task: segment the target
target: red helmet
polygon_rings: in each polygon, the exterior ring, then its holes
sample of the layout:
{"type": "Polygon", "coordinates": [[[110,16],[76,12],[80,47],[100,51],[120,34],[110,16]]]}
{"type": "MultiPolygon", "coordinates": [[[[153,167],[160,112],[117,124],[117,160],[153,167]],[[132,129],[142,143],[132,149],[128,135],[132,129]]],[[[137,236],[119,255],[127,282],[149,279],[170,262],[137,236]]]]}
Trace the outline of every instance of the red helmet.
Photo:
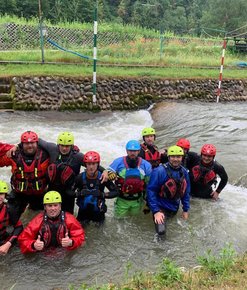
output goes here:
{"type": "Polygon", "coordinates": [[[38,136],[35,132],[29,131],[24,132],[21,136],[21,142],[24,143],[34,142],[38,142],[38,136]]]}
{"type": "Polygon", "coordinates": [[[216,147],[212,144],[206,144],[202,146],[201,150],[201,154],[205,155],[214,156],[216,155],[216,147]]]}
{"type": "Polygon", "coordinates": [[[182,149],[186,149],[189,150],[190,148],[190,144],[189,140],[181,138],[181,139],[178,140],[176,144],[178,146],[184,148],[182,149]]]}
{"type": "Polygon", "coordinates": [[[99,153],[98,153],[94,151],[90,151],[86,153],[85,153],[84,157],[84,161],[83,159],[84,163],[86,163],[95,162],[100,163],[100,157],[99,153]]]}

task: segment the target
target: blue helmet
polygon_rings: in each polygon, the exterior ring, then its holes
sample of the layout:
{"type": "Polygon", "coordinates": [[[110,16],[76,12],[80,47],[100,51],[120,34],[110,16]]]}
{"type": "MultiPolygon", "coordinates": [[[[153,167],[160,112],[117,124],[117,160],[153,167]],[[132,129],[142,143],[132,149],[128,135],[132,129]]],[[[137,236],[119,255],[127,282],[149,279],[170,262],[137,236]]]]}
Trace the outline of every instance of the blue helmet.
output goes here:
{"type": "Polygon", "coordinates": [[[136,151],[141,149],[140,144],[137,140],[130,140],[126,145],[126,150],[129,150],[136,151]]]}

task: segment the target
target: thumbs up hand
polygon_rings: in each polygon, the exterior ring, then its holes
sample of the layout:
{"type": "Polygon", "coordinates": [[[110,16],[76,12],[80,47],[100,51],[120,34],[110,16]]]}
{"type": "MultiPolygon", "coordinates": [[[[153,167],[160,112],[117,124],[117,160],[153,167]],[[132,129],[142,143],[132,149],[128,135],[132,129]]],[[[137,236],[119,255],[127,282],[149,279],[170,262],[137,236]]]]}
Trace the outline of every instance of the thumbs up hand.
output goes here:
{"type": "Polygon", "coordinates": [[[63,237],[61,241],[62,247],[68,247],[72,246],[73,242],[72,239],[69,238],[69,235],[67,231],[64,238],[63,237]]]}
{"type": "Polygon", "coordinates": [[[41,241],[41,237],[39,234],[38,237],[33,246],[34,246],[34,248],[38,251],[42,251],[44,248],[44,243],[45,242],[41,241]]]}

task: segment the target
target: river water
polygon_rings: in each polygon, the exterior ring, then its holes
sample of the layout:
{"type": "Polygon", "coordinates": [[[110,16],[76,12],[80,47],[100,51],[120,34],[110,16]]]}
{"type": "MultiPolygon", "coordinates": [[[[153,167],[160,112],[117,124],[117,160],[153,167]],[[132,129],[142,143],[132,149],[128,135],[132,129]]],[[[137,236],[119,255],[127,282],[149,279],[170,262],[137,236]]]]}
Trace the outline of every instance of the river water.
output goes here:
{"type": "MultiPolygon", "coordinates": [[[[142,128],[153,125],[157,132],[157,144],[160,148],[164,148],[175,143],[178,138],[187,137],[191,142],[193,151],[198,152],[204,143],[213,143],[218,147],[217,159],[225,168],[229,176],[229,183],[223,191],[218,202],[214,202],[206,200],[192,199],[191,204],[190,219],[186,222],[180,219],[181,212],[169,222],[166,239],[162,241],[156,240],[151,214],[128,217],[121,219],[114,218],[113,211],[113,200],[107,201],[108,207],[105,224],[99,228],[92,224],[86,228],[86,242],[84,246],[73,252],[56,251],[55,253],[39,254],[23,256],[17,247],[13,248],[7,256],[1,257],[0,262],[0,289],[51,289],[56,286],[66,290],[69,285],[94,284],[123,281],[127,275],[139,270],[150,271],[155,271],[163,258],[167,257],[175,262],[180,266],[189,267],[197,265],[196,257],[209,249],[216,253],[229,242],[233,244],[236,251],[240,253],[246,251],[247,237],[247,221],[246,217],[247,205],[247,128],[246,103],[213,104],[209,103],[186,103],[162,102],[150,111],[142,110],[134,112],[118,112],[106,114],[91,114],[47,112],[26,112],[0,113],[0,140],[12,143],[18,143],[22,132],[28,130],[34,130],[45,140],[56,142],[56,137],[60,131],[70,131],[74,133],[76,143],[84,153],[88,150],[95,150],[101,153],[103,166],[107,167],[113,159],[125,154],[124,146],[129,139],[139,139],[142,128]]],[[[0,179],[8,180],[10,176],[10,168],[0,168],[0,179]]],[[[23,221],[25,225],[35,213],[28,211],[23,215],[23,221]]]]}

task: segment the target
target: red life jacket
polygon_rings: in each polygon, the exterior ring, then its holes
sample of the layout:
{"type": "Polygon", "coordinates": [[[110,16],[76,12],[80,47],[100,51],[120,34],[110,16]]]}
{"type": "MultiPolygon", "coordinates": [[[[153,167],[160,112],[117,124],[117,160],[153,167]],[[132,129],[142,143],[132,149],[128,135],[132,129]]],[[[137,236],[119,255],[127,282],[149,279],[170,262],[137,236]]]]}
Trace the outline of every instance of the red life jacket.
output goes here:
{"type": "Polygon", "coordinates": [[[214,162],[213,165],[211,167],[207,167],[203,166],[200,162],[200,164],[193,167],[191,171],[192,181],[196,183],[201,183],[205,185],[216,180],[216,174],[214,171],[214,162]]]}
{"type": "Polygon", "coordinates": [[[39,195],[43,193],[47,186],[46,173],[49,161],[49,157],[43,161],[42,160],[43,150],[38,149],[31,164],[32,165],[27,165],[22,157],[21,153],[18,154],[16,162],[17,167],[14,172],[11,178],[11,184],[16,192],[22,192],[28,195],[39,195]]]}
{"type": "Polygon", "coordinates": [[[9,217],[7,210],[7,208],[5,204],[3,204],[0,209],[0,245],[8,238],[8,234],[6,229],[9,224],[10,224],[9,217]]]}
{"type": "Polygon", "coordinates": [[[145,155],[144,159],[149,162],[152,166],[153,167],[157,167],[160,163],[161,161],[161,157],[157,147],[155,146],[153,146],[155,150],[154,154],[153,155],[151,151],[150,151],[145,143],[142,143],[141,146],[144,151],[145,155]]]}
{"type": "Polygon", "coordinates": [[[184,195],[187,187],[187,183],[182,169],[179,170],[180,177],[179,179],[175,179],[172,175],[170,168],[166,165],[162,165],[165,167],[167,174],[169,178],[162,186],[161,188],[160,195],[161,197],[169,199],[176,199],[183,198],[184,195]]]}
{"type": "Polygon", "coordinates": [[[61,159],[61,154],[60,156],[55,162],[50,164],[47,171],[49,180],[50,180],[50,183],[58,183],[64,185],[68,184],[69,183],[74,180],[75,176],[75,174],[71,166],[71,164],[73,160],[72,155],[73,157],[73,152],[79,152],[74,149],[70,154],[69,158],[64,163],[61,159]]]}
{"type": "Polygon", "coordinates": [[[68,231],[67,227],[65,223],[65,213],[62,211],[58,222],[52,224],[48,221],[48,217],[46,213],[44,213],[43,221],[39,234],[41,236],[41,240],[44,242],[45,248],[52,246],[56,247],[57,246],[61,246],[61,241],[65,236],[65,235],[68,231]],[[54,238],[54,234],[55,236],[55,241],[54,238]],[[56,244],[53,243],[55,242],[56,244]]]}
{"type": "Polygon", "coordinates": [[[139,198],[144,190],[145,184],[144,180],[141,179],[140,166],[142,159],[143,158],[138,157],[138,161],[137,166],[136,168],[130,168],[128,164],[127,163],[126,157],[124,157],[124,164],[126,168],[126,173],[124,178],[120,177],[116,180],[116,184],[119,188],[120,192],[120,197],[122,197],[126,199],[134,200],[139,198]]]}

